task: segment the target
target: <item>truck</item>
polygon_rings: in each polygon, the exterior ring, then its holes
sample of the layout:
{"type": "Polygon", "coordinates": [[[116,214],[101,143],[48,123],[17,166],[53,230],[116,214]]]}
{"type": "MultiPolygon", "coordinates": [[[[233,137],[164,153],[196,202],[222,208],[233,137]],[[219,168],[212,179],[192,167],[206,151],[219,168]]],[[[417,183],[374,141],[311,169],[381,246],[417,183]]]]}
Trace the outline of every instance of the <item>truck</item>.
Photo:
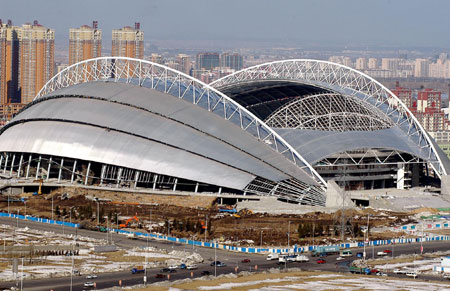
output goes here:
{"type": "Polygon", "coordinates": [[[349,269],[350,273],[357,274],[363,274],[370,275],[371,273],[371,269],[369,268],[362,267],[350,266],[349,269]]]}
{"type": "Polygon", "coordinates": [[[387,253],[383,251],[379,251],[378,253],[377,251],[377,256],[387,256],[388,254],[387,253]]]}
{"type": "Polygon", "coordinates": [[[139,266],[132,268],[131,271],[132,274],[143,273],[145,272],[145,270],[143,266],[139,266]]]}
{"type": "Polygon", "coordinates": [[[309,257],[305,255],[297,255],[295,259],[296,262],[309,262],[309,257]]]}
{"type": "Polygon", "coordinates": [[[339,254],[340,250],[340,247],[338,246],[318,246],[317,248],[312,251],[312,255],[315,256],[317,256],[321,254],[327,254],[325,255],[334,254],[339,254]]]}
{"type": "Polygon", "coordinates": [[[266,260],[274,260],[279,259],[279,254],[277,253],[272,253],[270,254],[269,254],[266,260]]]}
{"type": "Polygon", "coordinates": [[[237,213],[237,212],[236,208],[221,207],[220,209],[219,207],[219,213],[237,213]]]}
{"type": "Polygon", "coordinates": [[[341,257],[351,257],[352,255],[352,251],[350,250],[342,250],[340,254],[341,257]]]}
{"type": "Polygon", "coordinates": [[[136,233],[128,233],[127,236],[128,239],[132,239],[133,240],[138,239],[138,235],[137,237],[136,233]]]}

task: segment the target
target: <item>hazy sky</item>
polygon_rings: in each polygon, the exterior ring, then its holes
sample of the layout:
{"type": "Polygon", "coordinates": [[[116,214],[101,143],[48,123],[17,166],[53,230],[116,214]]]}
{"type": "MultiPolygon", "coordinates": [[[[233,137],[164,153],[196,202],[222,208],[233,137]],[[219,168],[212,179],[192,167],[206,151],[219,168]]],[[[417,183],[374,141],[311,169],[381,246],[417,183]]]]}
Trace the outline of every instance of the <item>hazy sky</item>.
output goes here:
{"type": "Polygon", "coordinates": [[[140,21],[146,40],[159,39],[180,40],[184,39],[205,40],[232,40],[269,41],[282,44],[287,42],[328,44],[361,45],[428,46],[450,48],[450,0],[270,0],[191,0],[59,0],[0,0],[0,18],[4,21],[11,18],[16,26],[37,19],[42,24],[56,30],[57,39],[68,39],[69,28],[91,23],[94,19],[99,21],[99,26],[103,31],[104,39],[111,39],[111,29],[128,25],[133,26],[135,21],[140,21]]]}

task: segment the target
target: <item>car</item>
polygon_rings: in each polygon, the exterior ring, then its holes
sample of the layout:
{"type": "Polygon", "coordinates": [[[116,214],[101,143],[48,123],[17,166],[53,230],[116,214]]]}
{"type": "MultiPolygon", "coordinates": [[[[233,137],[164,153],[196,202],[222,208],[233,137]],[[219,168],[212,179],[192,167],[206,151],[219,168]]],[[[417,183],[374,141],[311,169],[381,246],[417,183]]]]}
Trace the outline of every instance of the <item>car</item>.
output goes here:
{"type": "Polygon", "coordinates": [[[359,252],[355,255],[359,258],[362,258],[363,257],[363,253],[361,252],[359,252]]]}
{"type": "Polygon", "coordinates": [[[219,261],[215,261],[211,263],[210,266],[212,266],[216,265],[218,267],[222,267],[226,266],[225,264],[219,261]]]}
{"type": "Polygon", "coordinates": [[[86,279],[96,279],[97,277],[97,275],[93,274],[89,274],[91,275],[86,276],[86,279]]]}
{"type": "Polygon", "coordinates": [[[174,269],[169,269],[169,273],[173,273],[178,272],[174,269]]]}
{"type": "Polygon", "coordinates": [[[417,273],[413,271],[410,271],[406,273],[406,276],[415,278],[419,275],[417,273]]]}
{"type": "Polygon", "coordinates": [[[201,275],[204,276],[211,275],[211,272],[206,270],[205,270],[201,272],[201,275]]]}
{"type": "Polygon", "coordinates": [[[193,264],[192,265],[188,265],[187,264],[186,269],[191,270],[196,269],[199,267],[197,265],[193,264]]]}
{"type": "Polygon", "coordinates": [[[165,277],[164,274],[159,273],[155,275],[155,278],[160,279],[165,277]]]}
{"type": "Polygon", "coordinates": [[[85,282],[84,285],[84,287],[94,287],[95,283],[94,285],[94,282],[85,282]]]}
{"type": "Polygon", "coordinates": [[[163,268],[160,270],[163,274],[164,273],[170,272],[170,269],[168,268],[163,268]]]}
{"type": "Polygon", "coordinates": [[[178,268],[178,266],[176,265],[171,265],[167,267],[170,268],[168,269],[174,270],[178,268]]]}
{"type": "Polygon", "coordinates": [[[394,268],[393,273],[398,274],[406,274],[406,271],[401,269],[395,269],[394,268]]]}
{"type": "Polygon", "coordinates": [[[346,258],[340,256],[335,259],[338,261],[340,261],[345,259],[346,258]]]}
{"type": "Polygon", "coordinates": [[[387,274],[382,272],[377,272],[376,275],[379,276],[387,276],[387,274]]]}
{"type": "Polygon", "coordinates": [[[317,264],[324,264],[327,262],[323,259],[319,259],[315,262],[317,262],[317,264]]]}
{"type": "Polygon", "coordinates": [[[392,250],[387,249],[386,248],[383,252],[387,254],[391,254],[392,252],[392,250]]]}
{"type": "Polygon", "coordinates": [[[249,263],[252,261],[250,259],[246,258],[242,260],[241,263],[249,263]]]}

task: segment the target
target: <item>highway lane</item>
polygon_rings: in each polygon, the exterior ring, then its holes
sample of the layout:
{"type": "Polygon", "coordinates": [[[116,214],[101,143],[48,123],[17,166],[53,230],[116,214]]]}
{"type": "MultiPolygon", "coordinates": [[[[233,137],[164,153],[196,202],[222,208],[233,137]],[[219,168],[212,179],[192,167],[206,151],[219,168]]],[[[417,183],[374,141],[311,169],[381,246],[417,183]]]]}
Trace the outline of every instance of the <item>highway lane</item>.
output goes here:
{"type": "MultiPolygon", "coordinates": [[[[216,267],[217,275],[235,272],[235,268],[238,267],[238,271],[249,270],[255,270],[255,264],[258,271],[265,270],[272,268],[285,268],[284,264],[278,265],[276,261],[267,261],[265,256],[230,252],[221,250],[217,250],[217,260],[227,263],[227,267],[216,267]],[[249,258],[252,262],[244,264],[240,261],[245,258],[249,258]]],[[[89,280],[84,277],[88,274],[73,277],[73,290],[84,290],[83,286],[84,282],[91,281],[96,282],[98,288],[106,288],[118,285],[120,279],[123,286],[129,286],[143,283],[143,274],[136,274],[132,275],[130,271],[123,271],[121,272],[115,272],[98,274],[98,278],[93,280],[89,280]]],[[[341,262],[336,261],[337,255],[325,257],[327,264],[316,264],[316,258],[311,257],[311,261],[306,263],[290,263],[286,264],[287,268],[294,267],[298,267],[304,270],[317,270],[337,272],[348,272],[347,266],[341,262]]],[[[25,280],[24,283],[26,290],[67,290],[70,285],[70,277],[61,277],[59,278],[53,278],[34,280],[25,280]]],[[[205,260],[204,264],[199,264],[199,269],[195,270],[179,270],[175,273],[170,273],[170,280],[181,279],[191,277],[191,271],[195,277],[200,276],[203,270],[208,270],[214,276],[214,267],[208,266],[214,257],[214,250],[207,248],[195,248],[196,252],[200,253],[205,260]]],[[[138,246],[145,246],[147,243],[145,239],[131,240],[121,235],[113,234],[113,240],[119,246],[125,248],[132,248],[138,246]]],[[[19,227],[27,227],[44,231],[53,231],[59,233],[63,231],[61,226],[50,225],[26,221],[19,221],[19,227]]],[[[185,245],[175,244],[161,241],[149,240],[149,245],[155,247],[168,250],[185,250],[192,251],[192,247],[185,245]]],[[[420,253],[420,244],[412,243],[410,244],[394,245],[394,257],[403,254],[420,253]]],[[[424,252],[445,251],[450,249],[450,242],[446,241],[431,242],[424,243],[424,252]]],[[[64,233],[72,233],[95,238],[106,239],[106,234],[98,232],[86,230],[77,230],[64,228],[64,233]]],[[[167,279],[167,273],[164,279],[159,279],[155,278],[156,274],[160,273],[160,269],[148,269],[148,282],[151,283],[167,279]]],[[[368,259],[372,257],[372,250],[375,258],[377,252],[387,249],[392,249],[392,246],[379,246],[373,248],[371,247],[366,249],[368,259]]],[[[15,225],[17,220],[9,218],[0,218],[0,223],[15,225]]],[[[1,282],[0,288],[7,288],[13,286],[16,282],[1,282]]],[[[353,253],[352,259],[356,258],[355,253],[362,252],[362,248],[357,249],[352,249],[353,253]]],[[[432,280],[436,280],[435,277],[421,276],[420,279],[432,280]]],[[[397,277],[405,277],[404,275],[388,274],[397,277]]]]}

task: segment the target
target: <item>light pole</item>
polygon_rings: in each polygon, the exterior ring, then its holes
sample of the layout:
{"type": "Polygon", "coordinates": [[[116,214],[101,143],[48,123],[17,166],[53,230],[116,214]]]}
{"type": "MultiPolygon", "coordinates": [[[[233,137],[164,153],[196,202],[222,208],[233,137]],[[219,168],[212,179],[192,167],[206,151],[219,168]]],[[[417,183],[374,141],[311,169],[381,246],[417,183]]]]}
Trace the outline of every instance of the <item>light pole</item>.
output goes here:
{"type": "Polygon", "coordinates": [[[423,220],[422,223],[422,228],[421,239],[420,243],[421,241],[420,250],[422,256],[423,253],[423,235],[424,229],[423,220]]]}
{"type": "Polygon", "coordinates": [[[290,244],[290,223],[292,222],[288,221],[288,252],[289,254],[290,244]]]}
{"type": "Polygon", "coordinates": [[[52,205],[51,203],[52,208],[51,206],[52,211],[51,209],[52,215],[52,217],[51,215],[53,221],[54,219],[54,215],[53,217],[54,213],[53,207],[54,207],[53,195],[52,193],[52,198],[51,196],[52,200],[51,201],[52,205]]]}
{"type": "Polygon", "coordinates": [[[96,200],[95,200],[97,204],[97,227],[99,224],[99,203],[98,199],[96,200]]]}
{"type": "Polygon", "coordinates": [[[24,200],[25,212],[25,221],[27,219],[26,214],[26,200],[24,200]]]}
{"type": "Polygon", "coordinates": [[[69,212],[70,219],[70,223],[72,223],[72,209],[76,206],[72,206],[71,208],[70,206],[70,214],[69,212]]]}
{"type": "Polygon", "coordinates": [[[213,242],[214,244],[215,257],[214,264],[214,269],[215,277],[217,277],[216,271],[217,265],[217,258],[216,249],[216,245],[215,241],[213,242]]]}
{"type": "Polygon", "coordinates": [[[263,230],[261,230],[260,243],[260,249],[262,249],[262,236],[263,230]]]}

